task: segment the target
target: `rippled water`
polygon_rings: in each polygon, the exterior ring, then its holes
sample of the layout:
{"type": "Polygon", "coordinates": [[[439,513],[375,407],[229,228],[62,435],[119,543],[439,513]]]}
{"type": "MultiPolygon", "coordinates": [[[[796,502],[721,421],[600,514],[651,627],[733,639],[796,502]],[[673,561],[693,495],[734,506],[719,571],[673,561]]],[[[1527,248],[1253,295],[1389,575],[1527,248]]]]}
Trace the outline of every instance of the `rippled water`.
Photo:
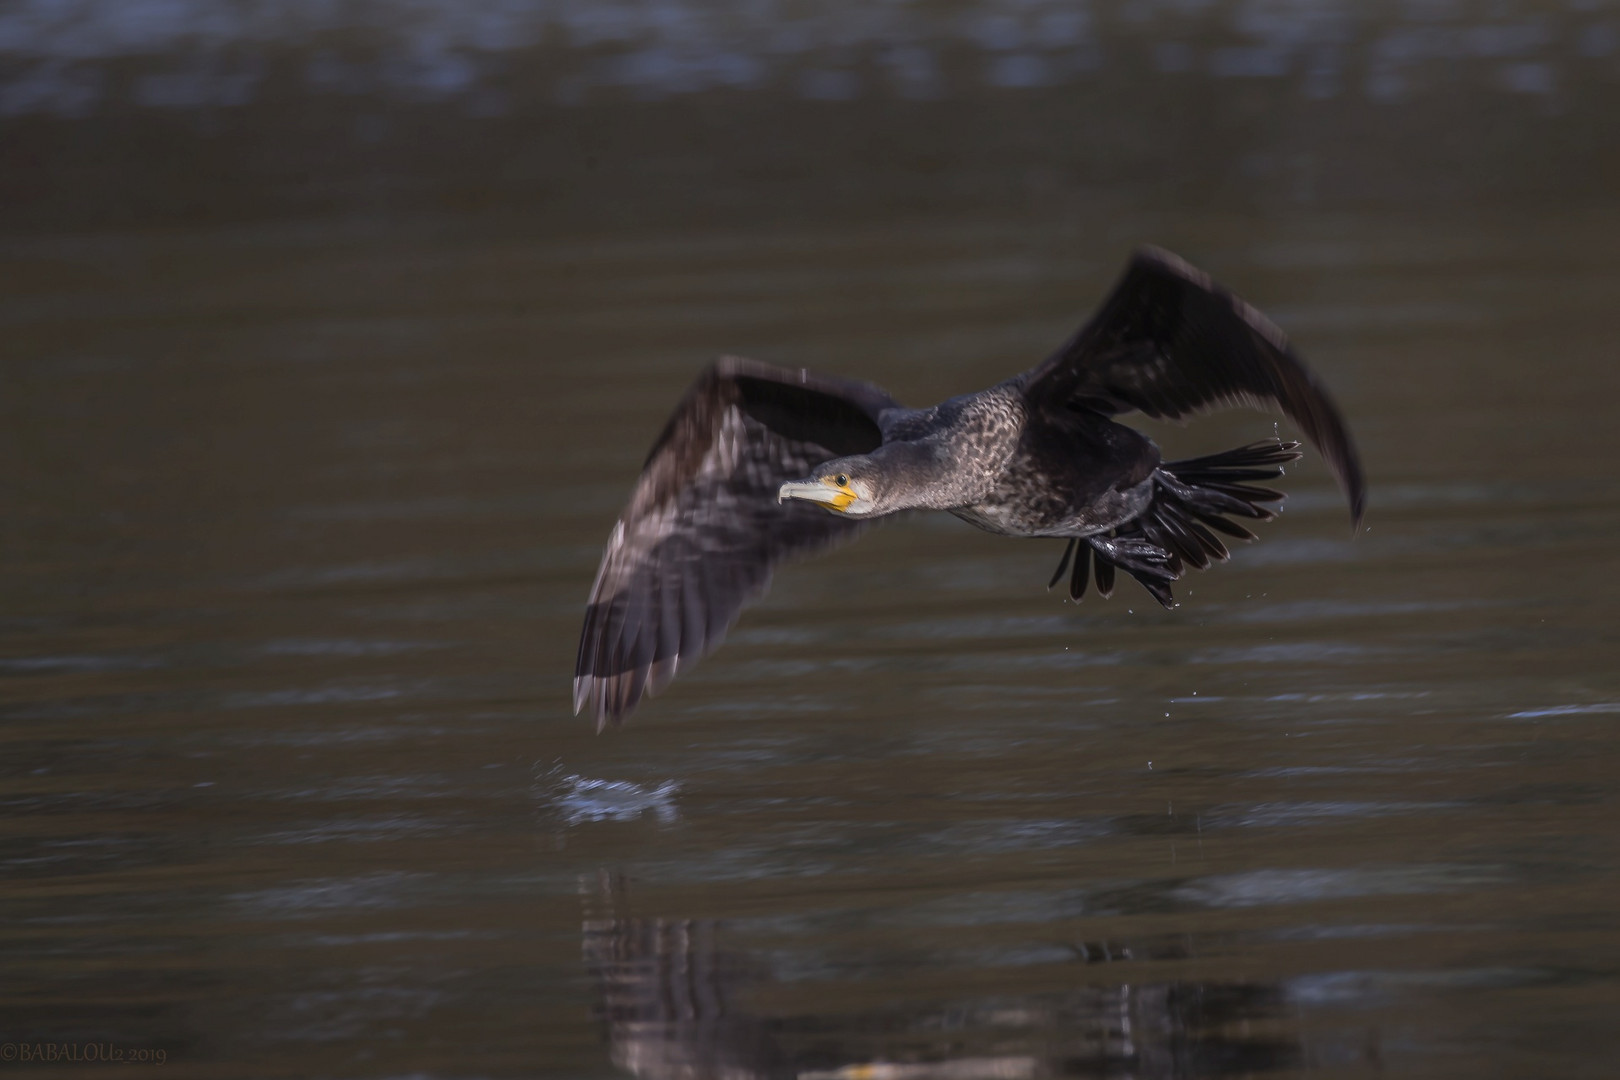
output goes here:
{"type": "MultiPolygon", "coordinates": [[[[6,246],[4,726],[6,1038],[164,1050],[156,1075],[931,1076],[1361,1074],[1603,1075],[1615,1050],[1617,722],[1613,306],[1619,292],[1612,217],[1549,214],[1510,228],[1321,215],[1232,225],[1159,214],[1083,222],[1089,243],[1003,220],[558,243],[492,230],[233,232],[15,241],[6,246]],[[601,543],[666,408],[719,348],[876,377],[911,402],[983,385],[1036,359],[1106,287],[1130,241],[1146,235],[1186,250],[1278,316],[1332,381],[1362,440],[1373,488],[1368,531],[1356,538],[1318,461],[1294,470],[1287,513],[1166,614],[1126,581],[1112,601],[1068,605],[1042,588],[1061,545],[995,539],[946,519],[906,519],[827,559],[789,569],[718,654],[606,737],[567,712],[572,645],[601,543]]],[[[1242,412],[1158,434],[1178,454],[1269,434],[1270,419],[1242,412]]]]}
{"type": "MultiPolygon", "coordinates": [[[[905,1080],[1056,1076],[1611,1076],[1620,1057],[1620,629],[1620,452],[1615,445],[1620,147],[1613,136],[1620,16],[1612,2],[1408,4],[1377,11],[1333,3],[738,5],[27,0],[0,8],[0,1067],[25,1075],[164,1076],[807,1078],[905,1080]],[[1132,582],[1076,606],[1043,589],[1063,545],[992,538],[944,516],[901,519],[827,558],[788,568],[717,653],[605,736],[568,712],[575,639],[601,547],[656,431],[695,372],[721,351],[878,380],[910,405],[985,386],[1030,365],[1074,328],[1140,242],[1175,248],[1276,317],[1333,387],[1362,445],[1371,487],[1367,529],[1352,537],[1340,494],[1314,457],[1289,471],[1287,513],[1163,612],[1132,582]]],[[[1256,413],[1149,428],[1174,457],[1288,432],[1256,413]]]]}

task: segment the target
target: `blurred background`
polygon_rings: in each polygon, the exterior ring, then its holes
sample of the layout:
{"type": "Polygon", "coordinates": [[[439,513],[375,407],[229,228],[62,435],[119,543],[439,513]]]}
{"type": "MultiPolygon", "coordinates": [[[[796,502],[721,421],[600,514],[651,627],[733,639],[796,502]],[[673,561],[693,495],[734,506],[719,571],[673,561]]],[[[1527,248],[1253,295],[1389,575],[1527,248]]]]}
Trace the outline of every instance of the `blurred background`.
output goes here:
{"type": "MultiPolygon", "coordinates": [[[[1620,995],[1620,667],[1615,315],[1620,293],[1620,4],[1612,0],[953,0],[0,0],[0,1037],[0,1064],[20,1075],[103,1075],[111,1054],[150,1076],[845,1078],[1611,1075],[1620,995]],[[696,372],[723,351],[879,381],[910,405],[981,388],[1037,362],[1087,315],[1140,243],[1170,246],[1275,318],[1334,390],[1364,450],[1372,509],[1359,536],[1315,456],[1290,471],[1288,513],[1161,611],[1132,583],[1076,606],[1042,590],[1062,545],[991,538],[950,519],[911,518],[779,579],[719,652],[607,736],[568,713],[574,642],[598,555],[654,435],[696,372]]],[[[1255,412],[1147,427],[1172,458],[1290,432],[1255,412]]]]}
{"type": "Polygon", "coordinates": [[[325,216],[509,213],[542,228],[612,230],[994,211],[1057,223],[1104,200],[1187,209],[1461,208],[1603,199],[1618,179],[1612,130],[1620,24],[1607,1],[1438,0],[1364,5],[1316,0],[1189,0],[845,3],[462,0],[11,0],[0,12],[0,115],[7,121],[2,221],[11,229],[120,228],[325,216]]]}

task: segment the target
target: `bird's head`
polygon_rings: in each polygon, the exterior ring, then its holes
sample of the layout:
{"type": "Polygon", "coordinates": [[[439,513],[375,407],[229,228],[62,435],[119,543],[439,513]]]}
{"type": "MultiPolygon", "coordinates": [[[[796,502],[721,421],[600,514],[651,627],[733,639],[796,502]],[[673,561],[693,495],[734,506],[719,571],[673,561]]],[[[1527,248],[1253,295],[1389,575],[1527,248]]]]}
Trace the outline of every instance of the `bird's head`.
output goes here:
{"type": "Polygon", "coordinates": [[[778,503],[793,499],[817,503],[830,510],[849,516],[881,516],[908,509],[925,508],[943,509],[960,504],[957,478],[949,460],[930,445],[902,441],[886,443],[872,452],[833,459],[817,467],[816,472],[807,480],[783,484],[778,491],[778,503]]]}
{"type": "Polygon", "coordinates": [[[817,503],[836,512],[852,516],[868,515],[879,511],[880,471],[869,455],[857,455],[826,462],[806,481],[785,483],[779,488],[778,503],[793,499],[817,503]]]}

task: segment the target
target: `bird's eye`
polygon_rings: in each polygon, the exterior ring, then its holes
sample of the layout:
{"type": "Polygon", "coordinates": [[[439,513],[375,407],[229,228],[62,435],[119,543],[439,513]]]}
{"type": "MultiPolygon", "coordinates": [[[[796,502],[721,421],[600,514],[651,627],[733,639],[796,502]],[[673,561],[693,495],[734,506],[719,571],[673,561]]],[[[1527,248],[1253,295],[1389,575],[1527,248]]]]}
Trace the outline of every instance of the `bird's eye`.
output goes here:
{"type": "Polygon", "coordinates": [[[840,487],[846,487],[850,481],[846,474],[838,474],[835,478],[835,483],[840,487]]]}

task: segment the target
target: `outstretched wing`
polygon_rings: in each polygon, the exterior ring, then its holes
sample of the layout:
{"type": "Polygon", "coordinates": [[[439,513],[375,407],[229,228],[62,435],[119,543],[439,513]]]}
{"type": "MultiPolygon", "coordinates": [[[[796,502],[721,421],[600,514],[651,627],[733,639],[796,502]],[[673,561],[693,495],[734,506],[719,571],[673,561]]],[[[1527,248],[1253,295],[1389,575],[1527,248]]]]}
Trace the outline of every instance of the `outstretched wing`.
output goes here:
{"type": "Polygon", "coordinates": [[[1359,524],[1365,505],[1365,482],[1356,446],[1328,391],[1290,347],[1283,332],[1265,316],[1168,251],[1150,248],[1139,251],[1098,313],[1028,377],[1026,392],[1032,401],[1072,403],[1109,414],[1137,410],[1154,417],[1174,419],[1216,407],[1242,405],[1283,412],[1322,454],[1348,497],[1353,520],[1359,524]]]}
{"type": "Polygon", "coordinates": [[[878,415],[897,404],[884,392],[867,384],[792,371],[727,356],[708,368],[688,391],[652,449],[628,505],[611,535],[589,598],[574,678],[574,712],[589,707],[599,727],[618,722],[647,694],[657,693],[675,674],[718,644],[743,607],[766,591],[774,566],[784,558],[812,552],[857,535],[862,525],[804,502],[777,503],[780,484],[809,476],[817,465],[832,458],[874,450],[883,442],[878,415]]]}

